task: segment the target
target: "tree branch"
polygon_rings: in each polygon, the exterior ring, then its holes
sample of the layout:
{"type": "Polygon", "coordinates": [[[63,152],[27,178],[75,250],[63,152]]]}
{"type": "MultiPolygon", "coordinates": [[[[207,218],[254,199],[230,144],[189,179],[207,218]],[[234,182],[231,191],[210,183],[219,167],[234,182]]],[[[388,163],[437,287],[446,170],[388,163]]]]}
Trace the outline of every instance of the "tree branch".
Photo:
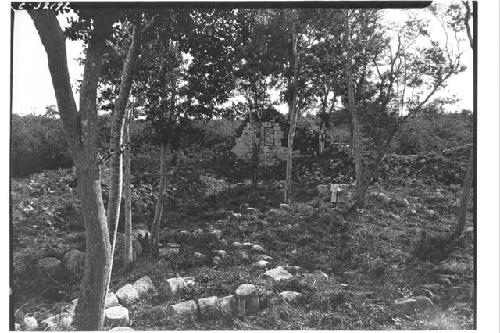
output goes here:
{"type": "Polygon", "coordinates": [[[56,18],[56,12],[49,10],[29,10],[28,13],[31,17],[37,30],[43,45],[47,54],[48,64],[60,116],[62,120],[68,142],[73,151],[78,148],[80,141],[80,127],[79,116],[71,87],[69,71],[68,72],[65,38],[64,34],[56,18]]]}

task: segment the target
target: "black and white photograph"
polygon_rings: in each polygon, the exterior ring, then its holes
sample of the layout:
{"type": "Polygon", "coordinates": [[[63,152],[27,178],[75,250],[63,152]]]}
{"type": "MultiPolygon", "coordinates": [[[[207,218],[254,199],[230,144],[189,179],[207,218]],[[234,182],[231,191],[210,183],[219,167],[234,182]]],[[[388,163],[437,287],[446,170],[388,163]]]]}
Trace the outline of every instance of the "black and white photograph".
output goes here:
{"type": "MultiPolygon", "coordinates": [[[[489,22],[477,18],[488,11],[484,1],[452,1],[130,2],[10,2],[10,104],[8,139],[9,229],[4,228],[9,247],[9,311],[4,326],[16,331],[329,330],[467,330],[498,332],[498,241],[477,236],[498,232],[498,215],[484,215],[484,186],[498,187],[498,168],[487,182],[481,168],[489,159],[498,167],[498,136],[477,124],[498,111],[498,89],[491,85],[496,104],[478,108],[478,70],[478,45],[488,45],[489,22]],[[484,244],[491,244],[490,254],[484,252],[484,244]],[[491,134],[492,146],[483,137],[491,134]]],[[[499,74],[482,71],[479,80],[499,74]]],[[[498,201],[486,204],[498,214],[498,201]]]]}

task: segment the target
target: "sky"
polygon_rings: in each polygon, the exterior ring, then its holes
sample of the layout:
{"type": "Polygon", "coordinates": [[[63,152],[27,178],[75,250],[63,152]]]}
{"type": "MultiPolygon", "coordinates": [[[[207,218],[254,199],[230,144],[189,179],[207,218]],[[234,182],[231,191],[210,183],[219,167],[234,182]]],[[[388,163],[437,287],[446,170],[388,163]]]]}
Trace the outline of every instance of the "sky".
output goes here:
{"type": "MultiPolygon", "coordinates": [[[[50,74],[48,70],[46,54],[32,21],[28,14],[24,11],[15,11],[13,49],[13,113],[20,114],[44,114],[46,105],[56,105],[50,74]]],[[[464,64],[470,66],[466,71],[453,77],[449,81],[448,87],[439,92],[436,96],[439,97],[455,95],[461,99],[453,106],[453,110],[472,109],[472,89],[473,85],[472,66],[472,53],[465,42],[462,46],[464,64]]],[[[83,70],[76,59],[81,56],[82,42],[66,40],[68,66],[75,97],[79,96],[76,91],[77,81],[82,78],[83,70]]],[[[442,29],[436,22],[431,21],[431,31],[438,38],[445,38],[442,29]]],[[[388,16],[396,21],[403,19],[405,15],[399,10],[388,10],[388,16]]],[[[63,28],[67,25],[65,17],[59,15],[58,19],[63,28]]],[[[277,108],[284,113],[287,109],[286,105],[282,105],[277,108]]],[[[280,97],[277,92],[272,92],[272,99],[280,97]]]]}

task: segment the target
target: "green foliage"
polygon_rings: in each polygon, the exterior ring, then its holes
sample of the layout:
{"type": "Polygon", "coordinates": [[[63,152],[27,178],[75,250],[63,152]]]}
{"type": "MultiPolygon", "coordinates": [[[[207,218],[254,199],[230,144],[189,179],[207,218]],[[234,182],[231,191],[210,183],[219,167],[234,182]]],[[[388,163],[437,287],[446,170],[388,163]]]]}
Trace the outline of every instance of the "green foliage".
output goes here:
{"type": "Polygon", "coordinates": [[[16,177],[20,177],[28,175],[32,173],[50,169],[65,168],[72,166],[72,161],[62,127],[61,120],[50,116],[27,115],[23,116],[13,114],[11,125],[11,176],[16,177]]]}

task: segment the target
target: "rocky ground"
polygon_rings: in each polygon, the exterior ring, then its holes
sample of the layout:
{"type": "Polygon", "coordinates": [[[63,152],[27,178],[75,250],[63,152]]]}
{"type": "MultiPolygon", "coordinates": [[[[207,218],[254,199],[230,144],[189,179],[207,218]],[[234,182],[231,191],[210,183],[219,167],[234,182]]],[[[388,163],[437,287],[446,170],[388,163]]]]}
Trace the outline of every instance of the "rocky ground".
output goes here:
{"type": "MultiPolygon", "coordinates": [[[[199,198],[167,206],[161,242],[160,259],[155,259],[142,255],[141,240],[148,231],[137,214],[135,250],[137,259],[131,272],[120,272],[120,257],[118,253],[106,313],[106,328],[129,326],[135,330],[240,329],[473,329],[475,321],[474,261],[474,233],[470,213],[464,235],[455,244],[443,244],[439,251],[423,251],[421,234],[450,233],[455,225],[461,186],[422,178],[394,174],[370,187],[367,208],[349,213],[348,204],[333,209],[317,191],[318,183],[300,178],[294,186],[295,204],[280,205],[282,194],[280,181],[267,181],[260,184],[257,199],[250,196],[251,185],[242,178],[240,183],[222,181],[223,176],[212,173],[204,175],[202,170],[196,184],[206,184],[199,198]]],[[[13,263],[11,285],[14,301],[14,317],[20,329],[70,329],[85,247],[84,235],[75,190],[71,187],[72,177],[70,170],[52,171],[13,181],[11,194],[13,263]]]]}

